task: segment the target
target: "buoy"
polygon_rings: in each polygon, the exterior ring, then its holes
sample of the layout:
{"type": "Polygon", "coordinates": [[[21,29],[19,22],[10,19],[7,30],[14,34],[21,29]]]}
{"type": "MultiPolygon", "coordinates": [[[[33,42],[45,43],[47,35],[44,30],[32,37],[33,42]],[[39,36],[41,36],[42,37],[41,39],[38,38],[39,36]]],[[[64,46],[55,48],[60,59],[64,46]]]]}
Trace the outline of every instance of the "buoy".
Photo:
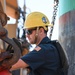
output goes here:
{"type": "Polygon", "coordinates": [[[0,72],[0,75],[12,75],[12,73],[11,72],[7,70],[4,70],[0,72]]]}

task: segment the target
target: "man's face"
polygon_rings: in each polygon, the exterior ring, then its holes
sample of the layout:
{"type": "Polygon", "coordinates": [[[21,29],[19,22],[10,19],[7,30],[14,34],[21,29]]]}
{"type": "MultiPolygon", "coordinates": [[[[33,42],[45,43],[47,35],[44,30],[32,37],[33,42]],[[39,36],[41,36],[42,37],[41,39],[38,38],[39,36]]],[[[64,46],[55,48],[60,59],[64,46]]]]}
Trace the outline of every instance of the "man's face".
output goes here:
{"type": "Polygon", "coordinates": [[[36,38],[36,29],[38,28],[29,28],[31,29],[26,29],[26,36],[31,44],[35,44],[36,38]]]}

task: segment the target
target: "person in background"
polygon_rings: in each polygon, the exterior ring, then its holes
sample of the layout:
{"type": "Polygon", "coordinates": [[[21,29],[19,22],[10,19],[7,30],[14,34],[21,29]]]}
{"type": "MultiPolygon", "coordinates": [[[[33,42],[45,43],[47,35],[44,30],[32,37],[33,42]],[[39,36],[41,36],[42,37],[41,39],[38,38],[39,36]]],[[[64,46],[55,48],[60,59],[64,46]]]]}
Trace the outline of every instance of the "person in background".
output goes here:
{"type": "Polygon", "coordinates": [[[28,68],[29,72],[28,71],[28,75],[56,75],[58,71],[58,70],[60,67],[60,62],[59,55],[57,50],[50,42],[51,40],[47,37],[48,27],[48,26],[52,26],[52,23],[51,25],[47,17],[43,13],[39,12],[31,12],[27,17],[24,24],[24,27],[26,31],[26,36],[31,44],[36,44],[36,47],[32,51],[20,58],[16,64],[14,64],[10,70],[11,71],[21,68],[28,68]]]}

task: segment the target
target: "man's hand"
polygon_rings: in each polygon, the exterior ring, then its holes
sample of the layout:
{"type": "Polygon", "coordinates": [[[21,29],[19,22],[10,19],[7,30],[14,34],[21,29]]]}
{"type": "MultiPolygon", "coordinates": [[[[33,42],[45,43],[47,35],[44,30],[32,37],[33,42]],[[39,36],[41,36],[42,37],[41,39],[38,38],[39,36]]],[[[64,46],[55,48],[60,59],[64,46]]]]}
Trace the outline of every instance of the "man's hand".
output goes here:
{"type": "Polygon", "coordinates": [[[7,69],[10,69],[12,67],[8,64],[7,66],[6,63],[9,63],[7,62],[5,63],[6,60],[11,59],[13,55],[11,55],[13,54],[8,51],[4,51],[6,52],[2,52],[0,55],[0,71],[7,69]]]}
{"type": "Polygon", "coordinates": [[[4,51],[6,52],[2,52],[0,55],[0,62],[4,60],[5,59],[11,58],[12,56],[12,55],[9,51],[4,51]]]}

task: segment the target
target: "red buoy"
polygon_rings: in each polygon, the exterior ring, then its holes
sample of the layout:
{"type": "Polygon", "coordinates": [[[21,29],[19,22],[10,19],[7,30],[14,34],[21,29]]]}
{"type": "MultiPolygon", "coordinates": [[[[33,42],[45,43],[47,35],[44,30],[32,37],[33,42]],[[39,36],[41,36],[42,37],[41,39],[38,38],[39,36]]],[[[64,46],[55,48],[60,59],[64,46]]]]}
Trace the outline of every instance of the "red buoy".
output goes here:
{"type": "Polygon", "coordinates": [[[7,70],[4,70],[0,72],[0,75],[12,75],[12,73],[7,70]]]}

